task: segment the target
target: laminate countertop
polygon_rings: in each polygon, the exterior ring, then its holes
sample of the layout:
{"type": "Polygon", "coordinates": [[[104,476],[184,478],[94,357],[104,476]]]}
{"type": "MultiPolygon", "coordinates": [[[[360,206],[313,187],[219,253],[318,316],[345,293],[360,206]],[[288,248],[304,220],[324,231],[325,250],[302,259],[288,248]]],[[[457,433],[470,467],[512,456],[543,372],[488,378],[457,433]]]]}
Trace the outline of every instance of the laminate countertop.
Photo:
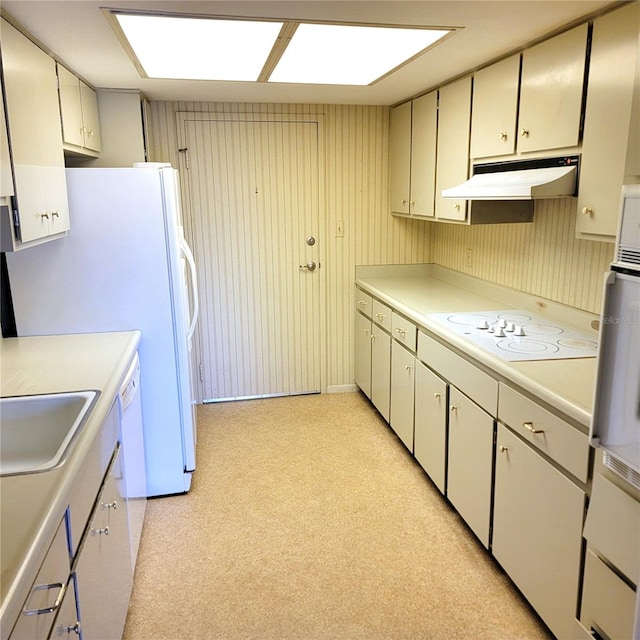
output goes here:
{"type": "Polygon", "coordinates": [[[15,338],[3,339],[0,348],[0,393],[3,397],[86,390],[97,390],[99,395],[71,453],[62,465],[49,471],[23,475],[0,477],[0,599],[0,623],[3,639],[19,615],[41,563],[64,515],[69,494],[86,454],[100,433],[140,342],[142,334],[138,331],[15,338]]]}
{"type": "Polygon", "coordinates": [[[473,362],[498,379],[520,390],[564,416],[584,431],[589,429],[596,376],[596,357],[552,360],[509,362],[475,345],[431,320],[429,314],[515,309],[526,310],[562,323],[598,340],[597,326],[598,316],[590,313],[434,265],[419,265],[363,266],[356,267],[356,285],[414,322],[419,328],[473,362]]]}

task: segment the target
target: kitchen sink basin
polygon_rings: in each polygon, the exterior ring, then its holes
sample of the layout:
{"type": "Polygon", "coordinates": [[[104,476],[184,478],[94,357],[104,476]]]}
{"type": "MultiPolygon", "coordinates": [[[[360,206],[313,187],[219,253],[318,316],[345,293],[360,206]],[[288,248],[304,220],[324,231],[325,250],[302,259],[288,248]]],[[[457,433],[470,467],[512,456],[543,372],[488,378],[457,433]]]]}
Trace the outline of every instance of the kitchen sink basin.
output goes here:
{"type": "Polygon", "coordinates": [[[46,471],[60,465],[72,449],[72,443],[85,425],[97,395],[96,391],[71,392],[0,398],[0,476],[46,471]]]}

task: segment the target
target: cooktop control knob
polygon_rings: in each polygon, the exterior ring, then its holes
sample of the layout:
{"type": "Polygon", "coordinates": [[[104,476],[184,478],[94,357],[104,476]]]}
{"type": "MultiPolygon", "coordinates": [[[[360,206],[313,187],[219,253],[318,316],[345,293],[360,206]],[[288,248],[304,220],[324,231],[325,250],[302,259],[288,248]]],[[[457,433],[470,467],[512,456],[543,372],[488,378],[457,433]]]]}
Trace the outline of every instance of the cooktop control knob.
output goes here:
{"type": "Polygon", "coordinates": [[[477,328],[481,330],[485,330],[489,329],[489,325],[487,320],[483,320],[478,324],[477,328]]]}
{"type": "Polygon", "coordinates": [[[498,322],[498,327],[503,329],[507,327],[507,321],[504,319],[500,319],[498,322]]]}
{"type": "Polygon", "coordinates": [[[521,326],[516,326],[514,331],[514,335],[517,336],[524,336],[526,335],[523,327],[521,326]]]}
{"type": "Polygon", "coordinates": [[[504,337],[506,336],[505,331],[503,327],[499,327],[495,329],[494,336],[497,337],[504,337]]]}
{"type": "Polygon", "coordinates": [[[506,328],[504,329],[508,332],[514,332],[516,328],[515,323],[513,322],[508,322],[506,328]]]}

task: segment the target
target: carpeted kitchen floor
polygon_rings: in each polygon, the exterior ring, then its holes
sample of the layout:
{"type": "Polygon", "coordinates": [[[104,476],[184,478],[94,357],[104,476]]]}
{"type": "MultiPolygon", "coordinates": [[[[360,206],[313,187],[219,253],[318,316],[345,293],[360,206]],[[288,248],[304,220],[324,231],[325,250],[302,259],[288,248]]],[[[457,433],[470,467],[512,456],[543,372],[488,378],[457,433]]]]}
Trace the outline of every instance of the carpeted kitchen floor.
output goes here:
{"type": "Polygon", "coordinates": [[[501,570],[443,498],[383,420],[360,393],[287,397],[199,406],[197,468],[189,495],[149,500],[124,640],[288,640],[547,639],[551,636],[501,570]]]}

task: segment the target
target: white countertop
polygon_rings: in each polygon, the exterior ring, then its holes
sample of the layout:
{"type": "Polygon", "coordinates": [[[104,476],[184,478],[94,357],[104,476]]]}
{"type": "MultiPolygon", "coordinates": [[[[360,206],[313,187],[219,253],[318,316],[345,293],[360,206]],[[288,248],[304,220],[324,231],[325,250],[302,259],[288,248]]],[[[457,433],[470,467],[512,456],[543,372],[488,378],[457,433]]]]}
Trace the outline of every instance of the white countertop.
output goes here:
{"type": "Polygon", "coordinates": [[[84,458],[107,416],[141,339],[140,331],[3,339],[0,348],[0,396],[11,396],[96,389],[100,394],[72,452],[61,467],[35,474],[0,477],[0,617],[8,622],[16,619],[32,584],[40,564],[63,516],[67,505],[67,496],[84,458]]]}
{"type": "Polygon", "coordinates": [[[589,428],[596,373],[596,357],[559,360],[508,362],[476,346],[428,318],[429,313],[468,312],[507,309],[524,309],[560,321],[597,339],[597,333],[591,323],[599,317],[589,313],[433,265],[394,265],[390,266],[356,267],[356,285],[398,311],[430,334],[488,370],[498,379],[506,382],[558,411],[584,429],[589,428]]]}

